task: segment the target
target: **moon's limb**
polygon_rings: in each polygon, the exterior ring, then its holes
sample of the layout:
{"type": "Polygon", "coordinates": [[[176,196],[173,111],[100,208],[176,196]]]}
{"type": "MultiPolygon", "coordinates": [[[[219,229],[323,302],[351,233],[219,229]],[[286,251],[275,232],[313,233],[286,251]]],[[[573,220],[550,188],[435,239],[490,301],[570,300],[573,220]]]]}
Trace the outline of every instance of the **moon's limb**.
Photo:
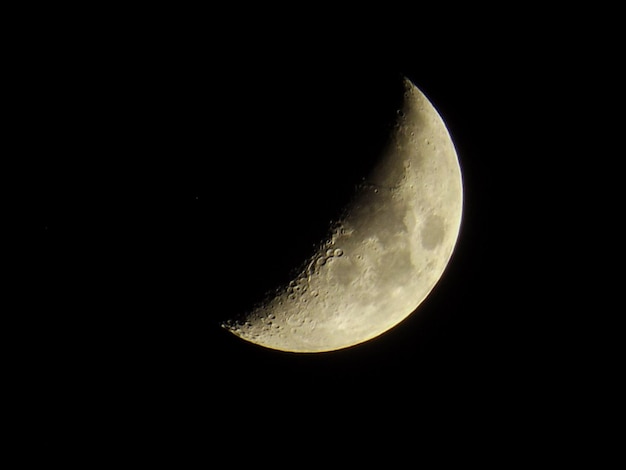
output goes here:
{"type": "Polygon", "coordinates": [[[450,259],[459,234],[463,201],[461,172],[455,148],[444,122],[436,110],[420,90],[409,79],[404,79],[404,102],[390,141],[379,163],[361,186],[342,218],[333,226],[312,257],[304,263],[301,271],[287,286],[283,286],[243,318],[224,322],[224,327],[243,339],[269,348],[294,352],[323,352],[349,347],[371,339],[389,330],[411,314],[432,290],[442,275],[450,259]]]}

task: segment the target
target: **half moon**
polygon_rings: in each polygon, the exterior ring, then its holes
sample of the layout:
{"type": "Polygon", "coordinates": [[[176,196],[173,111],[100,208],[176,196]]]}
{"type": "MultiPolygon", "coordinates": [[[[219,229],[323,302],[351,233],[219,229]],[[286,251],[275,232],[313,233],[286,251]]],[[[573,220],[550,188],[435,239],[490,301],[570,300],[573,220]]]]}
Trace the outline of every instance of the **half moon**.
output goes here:
{"type": "Polygon", "coordinates": [[[353,346],[379,336],[395,326],[414,312],[432,290],[444,272],[457,241],[461,222],[463,198],[461,171],[453,142],[441,116],[421,91],[408,79],[404,78],[404,99],[388,145],[371,173],[357,189],[354,197],[341,218],[330,227],[327,236],[288,284],[279,288],[245,315],[225,321],[222,326],[244,340],[269,348],[292,352],[325,352],[353,346]]]}

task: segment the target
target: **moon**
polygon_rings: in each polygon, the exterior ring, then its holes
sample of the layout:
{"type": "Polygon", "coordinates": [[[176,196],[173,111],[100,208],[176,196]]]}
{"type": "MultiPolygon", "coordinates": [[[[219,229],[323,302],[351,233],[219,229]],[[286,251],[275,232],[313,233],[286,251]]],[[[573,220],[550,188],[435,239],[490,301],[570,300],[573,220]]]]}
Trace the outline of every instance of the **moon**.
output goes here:
{"type": "Polygon", "coordinates": [[[332,351],[357,345],[389,331],[413,313],[435,287],[447,267],[458,239],[462,215],[463,197],[462,177],[457,153],[449,132],[441,116],[428,99],[408,78],[403,77],[404,93],[403,100],[387,145],[370,173],[359,186],[340,218],[330,223],[327,235],[316,247],[312,256],[304,261],[289,283],[271,292],[247,313],[223,321],[222,326],[240,338],[264,347],[288,352],[309,353],[332,351]]]}

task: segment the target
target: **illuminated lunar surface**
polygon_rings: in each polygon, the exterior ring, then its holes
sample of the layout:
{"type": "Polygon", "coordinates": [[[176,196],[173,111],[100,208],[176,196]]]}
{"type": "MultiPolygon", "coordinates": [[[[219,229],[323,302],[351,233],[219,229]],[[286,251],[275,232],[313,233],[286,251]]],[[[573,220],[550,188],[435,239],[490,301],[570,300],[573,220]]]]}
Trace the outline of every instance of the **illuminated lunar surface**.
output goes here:
{"type": "Polygon", "coordinates": [[[378,336],[395,326],[414,312],[435,286],[442,275],[450,259],[458,237],[462,213],[462,178],[456,151],[446,126],[435,108],[414,84],[404,78],[404,101],[388,145],[371,173],[357,190],[343,217],[330,227],[327,238],[321,241],[313,256],[304,262],[299,272],[289,284],[279,288],[247,314],[224,322],[223,326],[240,338],[268,348],[293,352],[323,352],[353,346],[378,336]]]}

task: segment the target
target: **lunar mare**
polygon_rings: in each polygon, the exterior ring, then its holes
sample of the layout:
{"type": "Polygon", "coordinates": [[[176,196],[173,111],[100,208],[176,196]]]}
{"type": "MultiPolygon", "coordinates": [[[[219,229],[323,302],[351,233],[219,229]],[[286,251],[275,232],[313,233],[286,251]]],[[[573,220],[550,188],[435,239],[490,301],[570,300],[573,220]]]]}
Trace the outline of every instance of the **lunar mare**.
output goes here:
{"type": "Polygon", "coordinates": [[[241,338],[265,347],[292,352],[324,352],[349,347],[372,339],[391,329],[414,312],[435,286],[449,262],[459,234],[463,201],[461,172],[455,148],[443,120],[422,92],[409,79],[404,79],[404,98],[391,138],[377,165],[357,190],[343,216],[330,227],[327,238],[321,241],[313,256],[304,262],[299,272],[289,284],[278,289],[244,316],[226,321],[222,326],[241,338]]]}

